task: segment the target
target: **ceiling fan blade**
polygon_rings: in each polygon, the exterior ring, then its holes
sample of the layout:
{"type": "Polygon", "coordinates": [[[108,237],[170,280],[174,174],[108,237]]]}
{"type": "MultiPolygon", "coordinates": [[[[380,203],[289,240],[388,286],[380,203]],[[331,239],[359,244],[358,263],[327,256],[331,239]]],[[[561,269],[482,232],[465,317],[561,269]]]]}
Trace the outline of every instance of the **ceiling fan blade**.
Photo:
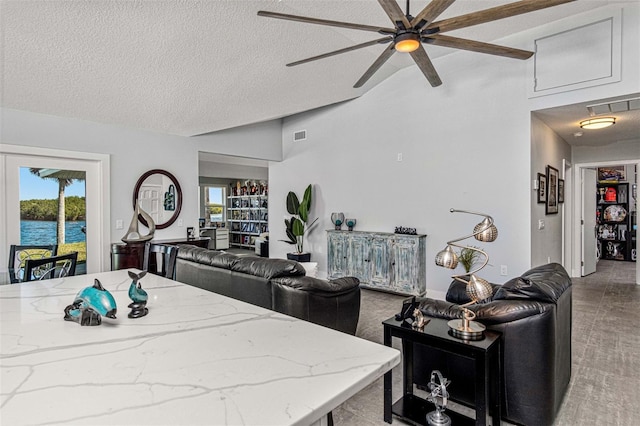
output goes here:
{"type": "Polygon", "coordinates": [[[364,85],[370,78],[395,52],[394,45],[390,44],[383,52],[355,84],[353,87],[358,88],[364,85]]]}
{"type": "Polygon", "coordinates": [[[274,18],[314,24],[331,26],[352,29],[377,32],[384,34],[394,34],[396,30],[393,28],[387,28],[375,26],[364,25],[352,23],[321,19],[273,12],[265,11],[258,11],[258,16],[274,18]]]}
{"type": "Polygon", "coordinates": [[[397,25],[397,22],[402,22],[406,30],[412,27],[407,18],[395,0],[378,0],[379,3],[394,24],[397,25]]]}
{"type": "Polygon", "coordinates": [[[527,59],[533,55],[533,52],[529,51],[506,47],[498,45],[471,40],[454,37],[438,34],[422,37],[422,41],[431,44],[446,47],[454,48],[476,52],[501,56],[517,59],[527,59]]]}
{"type": "Polygon", "coordinates": [[[467,27],[522,14],[554,6],[574,1],[576,0],[523,0],[517,2],[463,15],[429,24],[427,28],[439,28],[439,32],[444,32],[467,27]]]}
{"type": "Polygon", "coordinates": [[[323,54],[301,60],[286,64],[288,67],[302,64],[321,59],[340,54],[355,50],[377,44],[390,42],[394,39],[389,36],[374,40],[373,40],[352,46],[344,48],[323,54]]]}
{"type": "Polygon", "coordinates": [[[411,22],[411,26],[417,29],[419,29],[429,24],[448,8],[452,4],[456,1],[454,0],[432,0],[411,22]]]}
{"type": "Polygon", "coordinates": [[[442,82],[429,57],[428,56],[422,44],[418,49],[410,53],[412,57],[429,82],[433,86],[431,87],[436,87],[442,84],[442,82]]]}

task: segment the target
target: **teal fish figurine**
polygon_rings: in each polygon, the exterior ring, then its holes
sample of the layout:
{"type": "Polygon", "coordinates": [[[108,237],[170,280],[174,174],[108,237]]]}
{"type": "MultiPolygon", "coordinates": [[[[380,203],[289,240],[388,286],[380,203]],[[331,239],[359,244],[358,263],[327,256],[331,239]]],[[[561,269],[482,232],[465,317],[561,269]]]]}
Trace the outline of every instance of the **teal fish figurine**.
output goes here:
{"type": "Polygon", "coordinates": [[[139,282],[147,273],[145,270],[138,274],[130,271],[127,273],[132,280],[128,293],[129,297],[133,302],[127,306],[132,309],[128,316],[130,318],[139,318],[148,314],[148,310],[146,307],[148,296],[147,292],[142,288],[139,282]]]}
{"type": "Polygon", "coordinates": [[[114,298],[110,292],[104,288],[98,279],[94,279],[94,285],[83,289],[77,294],[73,303],[65,308],[65,314],[64,319],[68,321],[73,321],[78,323],[82,326],[91,326],[100,325],[102,315],[114,319],[116,318],[117,306],[114,298]]]}

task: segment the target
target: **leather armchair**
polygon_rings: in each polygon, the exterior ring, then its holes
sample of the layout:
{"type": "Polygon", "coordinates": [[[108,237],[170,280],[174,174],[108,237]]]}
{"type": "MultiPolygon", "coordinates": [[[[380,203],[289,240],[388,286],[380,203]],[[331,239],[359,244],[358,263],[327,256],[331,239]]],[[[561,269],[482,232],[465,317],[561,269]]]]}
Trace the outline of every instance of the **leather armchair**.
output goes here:
{"type": "MultiPolygon", "coordinates": [[[[571,346],[572,298],[571,279],[561,265],[553,263],[534,268],[500,286],[494,284],[494,294],[488,302],[469,306],[477,315],[476,320],[486,325],[488,329],[501,331],[503,340],[502,418],[513,423],[527,425],[551,425],[560,407],[571,377],[571,346]]],[[[452,381],[450,388],[452,398],[461,402],[470,404],[473,399],[473,387],[468,385],[473,382],[473,369],[470,361],[452,357],[417,344],[414,353],[414,381],[419,385],[427,385],[432,370],[438,369],[452,381]]],[[[424,316],[443,318],[461,318],[462,310],[459,305],[469,301],[464,284],[454,281],[449,288],[446,301],[426,299],[420,304],[424,316]]]]}

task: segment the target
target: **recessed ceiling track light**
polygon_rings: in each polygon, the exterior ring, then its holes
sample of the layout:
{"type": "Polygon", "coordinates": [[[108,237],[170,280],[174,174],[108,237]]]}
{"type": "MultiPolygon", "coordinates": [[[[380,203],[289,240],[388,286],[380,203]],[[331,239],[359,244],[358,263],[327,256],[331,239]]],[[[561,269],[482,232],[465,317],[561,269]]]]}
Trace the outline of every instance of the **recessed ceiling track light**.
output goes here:
{"type": "Polygon", "coordinates": [[[580,126],[581,128],[590,130],[595,129],[600,129],[608,127],[616,123],[616,119],[613,117],[603,117],[601,118],[597,118],[585,120],[580,122],[580,126]]]}

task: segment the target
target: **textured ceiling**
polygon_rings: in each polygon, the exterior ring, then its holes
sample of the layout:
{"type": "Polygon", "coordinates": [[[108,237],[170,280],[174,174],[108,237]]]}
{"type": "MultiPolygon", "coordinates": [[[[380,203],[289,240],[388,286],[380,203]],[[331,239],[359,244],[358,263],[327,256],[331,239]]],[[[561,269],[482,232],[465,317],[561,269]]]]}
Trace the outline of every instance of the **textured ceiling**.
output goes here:
{"type": "MultiPolygon", "coordinates": [[[[257,10],[265,10],[373,25],[389,26],[389,20],[376,0],[265,0],[261,1],[227,0],[164,0],[147,1],[113,0],[78,1],[58,0],[2,0],[0,12],[2,39],[2,107],[187,136],[200,134],[281,117],[359,96],[402,67],[414,66],[410,58],[396,54],[361,90],[351,87],[381,52],[382,46],[374,46],[295,67],[285,67],[286,63],[376,38],[378,34],[257,17],[257,10]]],[[[484,41],[491,41],[528,28],[618,1],[579,0],[573,3],[456,31],[451,34],[484,41]]],[[[445,18],[508,3],[504,1],[457,0],[440,18],[445,18]]],[[[433,58],[454,51],[427,45],[427,50],[433,58]]],[[[416,15],[428,2],[416,0],[411,3],[411,12],[416,15]]],[[[449,76],[441,75],[445,85],[449,76]]]]}

